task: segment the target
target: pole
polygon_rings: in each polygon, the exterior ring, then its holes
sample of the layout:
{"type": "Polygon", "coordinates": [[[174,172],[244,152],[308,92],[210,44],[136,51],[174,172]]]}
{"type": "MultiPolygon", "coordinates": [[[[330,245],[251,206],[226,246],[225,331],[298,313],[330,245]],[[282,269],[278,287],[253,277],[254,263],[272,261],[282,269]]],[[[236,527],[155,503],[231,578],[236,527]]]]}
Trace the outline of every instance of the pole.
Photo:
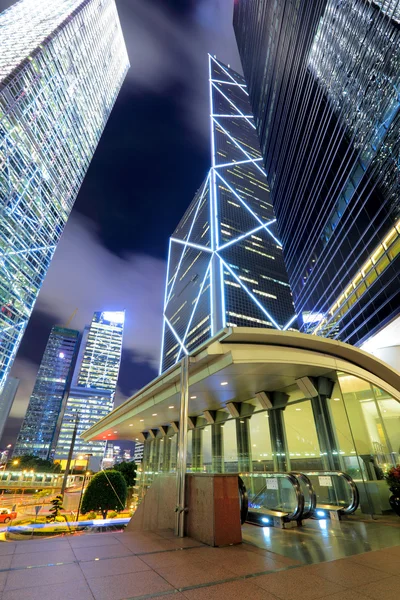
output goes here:
{"type": "Polygon", "coordinates": [[[175,530],[175,534],[180,537],[184,537],[185,493],[185,482],[187,459],[187,427],[188,419],[189,379],[189,357],[185,356],[181,362],[181,385],[180,412],[179,437],[177,475],[177,516],[175,530]]]}
{"type": "Polygon", "coordinates": [[[91,454],[87,454],[86,456],[87,458],[85,471],[83,480],[82,487],[79,500],[77,514],[76,519],[77,523],[79,521],[79,517],[81,505],[84,489],[86,478],[86,474],[88,470],[91,454]]]}
{"type": "Polygon", "coordinates": [[[75,420],[75,424],[74,429],[71,440],[71,443],[68,456],[66,468],[63,480],[61,491],[60,493],[63,498],[65,491],[67,483],[67,479],[69,474],[75,442],[76,439],[79,420],[79,416],[77,413],[75,420]]]}

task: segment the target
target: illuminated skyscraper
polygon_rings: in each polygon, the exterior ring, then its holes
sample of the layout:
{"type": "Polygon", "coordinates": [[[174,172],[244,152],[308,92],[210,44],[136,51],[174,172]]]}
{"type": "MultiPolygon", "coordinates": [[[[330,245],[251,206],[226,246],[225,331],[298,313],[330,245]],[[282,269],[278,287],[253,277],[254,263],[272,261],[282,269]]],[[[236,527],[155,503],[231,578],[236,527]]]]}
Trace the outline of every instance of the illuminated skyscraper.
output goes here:
{"type": "Polygon", "coordinates": [[[21,0],[0,15],[0,204],[1,214],[0,237],[0,391],[11,366],[51,260],[91,160],[128,69],[129,63],[114,0],[21,0]]]}
{"type": "Polygon", "coordinates": [[[0,440],[1,440],[4,430],[5,425],[7,420],[15,398],[18,388],[20,381],[19,379],[9,376],[8,376],[4,386],[3,390],[0,395],[0,440]]]}
{"type": "Polygon", "coordinates": [[[400,3],[396,0],[300,0],[296,2],[289,0],[235,0],[234,26],[259,136],[279,232],[301,330],[360,344],[399,313],[400,298],[400,3]]]}
{"type": "Polygon", "coordinates": [[[59,430],[54,459],[66,459],[69,452],[76,420],[78,417],[78,433],[74,447],[74,456],[88,453],[92,454],[91,468],[98,468],[104,453],[106,441],[93,442],[87,443],[80,439],[80,434],[106,415],[112,410],[119,372],[121,357],[125,313],[122,311],[95,312],[90,326],[85,329],[65,408],[59,422],[59,430]]]}
{"type": "Polygon", "coordinates": [[[249,102],[245,80],[237,73],[210,56],[209,71],[211,130],[211,169],[170,240],[170,244],[165,299],[163,343],[160,370],[164,371],[225,326],[244,326],[286,329],[293,325],[295,318],[291,294],[282,254],[282,247],[277,234],[274,215],[254,121],[249,102]]]}
{"type": "Polygon", "coordinates": [[[25,417],[20,430],[14,450],[13,455],[18,456],[29,454],[35,455],[45,459],[49,458],[56,433],[58,420],[63,408],[68,387],[70,383],[79,343],[79,332],[54,325],[50,334],[43,356],[25,417]]]}

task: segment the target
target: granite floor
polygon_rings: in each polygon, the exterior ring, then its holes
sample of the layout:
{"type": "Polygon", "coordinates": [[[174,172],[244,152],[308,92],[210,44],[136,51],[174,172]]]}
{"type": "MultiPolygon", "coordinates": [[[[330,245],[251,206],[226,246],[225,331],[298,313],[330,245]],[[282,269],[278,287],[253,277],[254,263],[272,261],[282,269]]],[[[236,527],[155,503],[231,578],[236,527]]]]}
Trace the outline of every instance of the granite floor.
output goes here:
{"type": "Polygon", "coordinates": [[[301,561],[249,544],[220,548],[209,548],[189,538],[176,539],[171,531],[95,534],[36,541],[6,542],[0,543],[0,600],[117,600],[171,597],[182,600],[309,600],[314,599],[339,600],[398,600],[400,596],[400,539],[399,545],[335,560],[306,565],[301,561]]]}

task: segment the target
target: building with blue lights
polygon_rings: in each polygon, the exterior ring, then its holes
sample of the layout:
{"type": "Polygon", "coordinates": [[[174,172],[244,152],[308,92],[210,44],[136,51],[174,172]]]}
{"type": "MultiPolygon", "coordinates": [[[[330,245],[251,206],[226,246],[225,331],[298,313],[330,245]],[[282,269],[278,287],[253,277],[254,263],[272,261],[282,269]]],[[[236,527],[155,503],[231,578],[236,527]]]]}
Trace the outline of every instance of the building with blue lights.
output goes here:
{"type": "Polygon", "coordinates": [[[128,69],[129,62],[114,0],[60,0],[54,3],[43,0],[21,0],[0,15],[0,199],[1,215],[0,238],[0,391],[10,369],[43,281],[85,175],[128,69]]]}
{"type": "Polygon", "coordinates": [[[79,345],[80,332],[75,330],[54,326],[51,331],[42,359],[24,420],[21,427],[13,453],[13,457],[29,454],[35,455],[45,459],[49,459],[57,432],[57,426],[60,414],[62,413],[76,358],[79,345]]]}
{"type": "Polygon", "coordinates": [[[211,169],[170,240],[165,298],[163,339],[160,372],[165,371],[224,327],[264,327],[285,330],[295,325],[294,309],[272,205],[245,81],[241,75],[209,56],[209,73],[211,145],[211,169]]]}
{"type": "Polygon", "coordinates": [[[359,345],[399,315],[400,299],[400,187],[400,11],[398,2],[316,0],[311,6],[309,2],[236,0],[234,15],[234,27],[259,137],[279,233],[301,331],[326,336],[359,345]]]}
{"type": "Polygon", "coordinates": [[[71,445],[74,428],[77,422],[77,435],[74,447],[74,457],[90,453],[92,457],[90,465],[92,469],[98,469],[102,460],[107,440],[87,443],[80,438],[80,434],[106,415],[112,410],[119,372],[121,357],[125,315],[125,311],[105,311],[94,313],[91,324],[85,328],[65,407],[59,421],[59,430],[54,456],[55,460],[62,460],[67,458],[71,445]]]}

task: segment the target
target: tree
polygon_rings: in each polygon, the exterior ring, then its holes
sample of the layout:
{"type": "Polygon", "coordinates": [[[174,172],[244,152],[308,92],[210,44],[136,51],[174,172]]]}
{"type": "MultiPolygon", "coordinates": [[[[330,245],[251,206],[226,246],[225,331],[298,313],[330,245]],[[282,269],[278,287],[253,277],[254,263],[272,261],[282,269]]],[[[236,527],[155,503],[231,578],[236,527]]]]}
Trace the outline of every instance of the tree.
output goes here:
{"type": "Polygon", "coordinates": [[[51,516],[49,517],[49,521],[56,521],[56,518],[60,516],[61,509],[62,510],[64,510],[63,503],[63,499],[61,495],[57,495],[51,502],[52,507],[50,511],[51,516]]]}
{"type": "Polygon", "coordinates": [[[125,479],[121,473],[116,470],[108,470],[97,473],[90,481],[83,498],[81,510],[83,514],[92,511],[100,511],[105,520],[108,510],[114,510],[118,511],[124,509],[127,496],[127,487],[125,479]]]}
{"type": "Polygon", "coordinates": [[[17,457],[13,457],[7,464],[7,468],[11,470],[19,471],[24,470],[34,470],[38,472],[52,472],[57,473],[61,471],[61,466],[59,463],[55,464],[49,460],[43,459],[37,456],[28,454],[17,457]]]}
{"type": "Polygon", "coordinates": [[[137,465],[133,462],[122,462],[118,464],[114,465],[112,469],[117,471],[121,473],[125,480],[128,487],[131,487],[135,485],[137,465]]]}

